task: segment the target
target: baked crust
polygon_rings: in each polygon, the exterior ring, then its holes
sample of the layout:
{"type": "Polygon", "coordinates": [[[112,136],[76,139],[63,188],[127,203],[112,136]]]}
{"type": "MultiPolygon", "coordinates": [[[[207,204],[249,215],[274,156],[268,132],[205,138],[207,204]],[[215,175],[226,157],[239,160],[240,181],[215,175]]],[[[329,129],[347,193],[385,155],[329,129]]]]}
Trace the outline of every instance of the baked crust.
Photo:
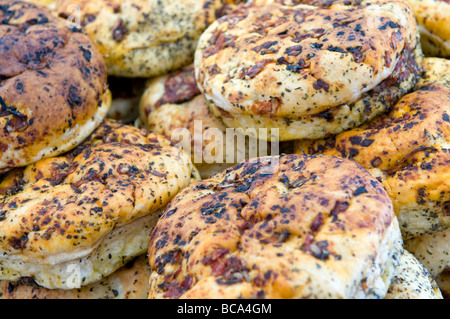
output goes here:
{"type": "Polygon", "coordinates": [[[39,285],[49,288],[74,288],[86,285],[112,273],[134,257],[146,251],[149,232],[170,199],[179,191],[199,176],[188,155],[174,148],[163,136],[106,119],[84,143],[62,156],[41,160],[23,169],[13,170],[3,176],[0,186],[0,267],[0,279],[15,281],[22,277],[32,277],[39,285]],[[70,282],[71,274],[69,270],[72,265],[81,269],[77,283],[70,282]]]}
{"type": "Polygon", "coordinates": [[[431,234],[413,238],[405,241],[405,249],[414,254],[417,259],[421,261],[429,271],[434,278],[436,278],[450,266],[450,251],[448,243],[448,237],[450,234],[450,228],[442,231],[431,234]]]}
{"type": "Polygon", "coordinates": [[[104,118],[110,107],[111,99],[106,83],[106,70],[104,61],[92,41],[78,30],[69,28],[63,20],[55,17],[46,9],[26,2],[1,0],[0,19],[2,23],[0,27],[0,107],[0,171],[14,167],[25,166],[42,158],[58,155],[76,146],[94,130],[104,118]]]}
{"type": "Polygon", "coordinates": [[[308,138],[322,138],[356,126],[387,110],[402,95],[413,87],[422,65],[415,20],[408,5],[402,1],[378,1],[338,2],[318,7],[304,4],[284,5],[275,0],[260,0],[251,2],[223,18],[216,20],[201,36],[195,56],[196,77],[199,88],[205,95],[214,114],[221,117],[228,127],[259,127],[280,129],[280,140],[308,138]]]}
{"type": "Polygon", "coordinates": [[[71,289],[67,290],[59,289],[49,289],[39,286],[30,278],[23,278],[16,282],[6,281],[0,281],[0,299],[146,299],[148,294],[150,270],[148,266],[147,256],[144,254],[134,259],[108,277],[103,278],[99,281],[77,289],[71,289]]]}
{"type": "Polygon", "coordinates": [[[440,67],[446,64],[427,61],[425,73],[429,75],[423,85],[418,85],[414,91],[404,96],[389,113],[355,129],[344,132],[328,139],[315,141],[309,140],[299,141],[297,149],[298,153],[333,155],[351,159],[359,163],[380,179],[391,197],[405,239],[416,237],[442,230],[450,226],[450,217],[448,213],[450,199],[448,189],[450,154],[450,123],[449,119],[450,95],[450,87],[445,86],[445,77],[436,75],[448,69],[440,67]]]}
{"type": "Polygon", "coordinates": [[[283,298],[384,298],[389,286],[402,249],[401,235],[391,202],[382,185],[360,166],[351,161],[334,157],[309,157],[295,154],[276,157],[265,157],[247,160],[208,179],[195,182],[180,192],[170,203],[151,233],[149,243],[149,258],[151,270],[149,298],[283,298]]]}
{"type": "Polygon", "coordinates": [[[108,83],[112,96],[112,101],[110,109],[106,117],[116,120],[119,120],[126,124],[134,122],[138,118],[139,112],[139,102],[144,91],[145,87],[146,78],[122,78],[110,76],[108,79],[108,83]]]}
{"type": "MultiPolygon", "coordinates": [[[[55,8],[54,12],[60,16],[78,21],[83,29],[94,41],[105,58],[109,75],[128,77],[151,77],[161,75],[180,68],[192,62],[195,48],[199,37],[205,28],[219,16],[224,15],[235,7],[242,0],[136,0],[132,1],[114,0],[60,0],[51,2],[50,6],[55,8]]],[[[30,0],[34,2],[48,4],[48,0],[30,0]]]]}
{"type": "MultiPolygon", "coordinates": [[[[150,126],[149,119],[150,114],[158,110],[161,106],[169,104],[176,105],[186,105],[186,103],[191,101],[201,94],[196,84],[193,65],[192,64],[181,69],[166,75],[149,79],[146,84],[144,92],[140,101],[139,110],[139,116],[142,124],[150,126]]],[[[159,129],[165,135],[173,130],[173,126],[169,126],[168,128],[162,127],[162,125],[155,121],[151,126],[159,129]]],[[[211,116],[209,121],[213,121],[212,125],[222,128],[225,128],[221,120],[211,116]]],[[[184,119],[177,118],[177,119],[179,121],[184,119]]]]}
{"type": "Polygon", "coordinates": [[[450,229],[431,234],[410,239],[405,241],[405,248],[415,256],[428,269],[441,291],[445,299],[450,299],[450,254],[449,243],[450,229]]]}
{"type": "Polygon", "coordinates": [[[421,39],[423,51],[426,56],[437,57],[450,58],[450,2],[446,0],[408,0],[409,3],[416,18],[421,36],[421,39]]]}

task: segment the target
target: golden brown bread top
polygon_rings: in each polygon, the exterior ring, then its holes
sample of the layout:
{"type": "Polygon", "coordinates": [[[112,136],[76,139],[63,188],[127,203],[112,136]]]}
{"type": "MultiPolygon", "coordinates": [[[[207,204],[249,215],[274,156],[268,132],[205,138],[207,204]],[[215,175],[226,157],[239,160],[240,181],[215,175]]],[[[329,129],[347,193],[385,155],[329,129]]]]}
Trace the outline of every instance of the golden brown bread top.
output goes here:
{"type": "Polygon", "coordinates": [[[213,22],[217,19],[227,15],[237,8],[238,8],[240,4],[247,2],[247,0],[201,0],[202,6],[202,10],[200,14],[196,18],[196,24],[202,27],[203,31],[205,29],[213,22]]]}
{"type": "Polygon", "coordinates": [[[107,234],[144,216],[148,216],[163,208],[176,193],[190,183],[192,178],[197,178],[197,173],[190,160],[189,156],[174,149],[168,140],[161,135],[107,120],[80,146],[62,156],[42,160],[23,169],[13,170],[3,176],[0,185],[0,249],[4,258],[14,258],[18,256],[25,261],[47,263],[53,258],[63,258],[71,254],[95,247],[107,234]]]}
{"type": "MultiPolygon", "coordinates": [[[[189,102],[201,94],[196,84],[194,72],[194,66],[191,64],[178,70],[165,75],[149,79],[145,85],[145,90],[140,100],[139,111],[140,120],[144,124],[148,124],[149,115],[160,107],[166,104],[179,104],[184,105],[184,103],[189,102]]],[[[216,119],[217,123],[221,123],[219,119],[216,119]]]]}
{"type": "Polygon", "coordinates": [[[443,299],[442,294],[433,277],[428,270],[415,256],[406,250],[405,250],[400,258],[400,263],[396,269],[396,273],[385,299],[443,299]]]}
{"type": "Polygon", "coordinates": [[[380,277],[390,281],[387,269],[394,261],[392,255],[400,246],[398,225],[392,208],[392,204],[382,185],[360,166],[349,160],[332,157],[310,157],[298,155],[279,156],[247,160],[208,179],[195,182],[180,192],[170,203],[152,231],[149,243],[149,258],[152,271],[149,298],[330,298],[358,296],[383,295],[387,290],[389,283],[382,284],[383,288],[379,289],[380,277]]]}
{"type": "MultiPolygon", "coordinates": [[[[106,68],[102,57],[91,40],[77,29],[69,28],[64,20],[56,18],[46,9],[21,1],[11,1],[1,0],[0,5],[0,47],[0,169],[10,167],[25,165],[39,158],[45,152],[61,153],[68,150],[65,145],[78,136],[80,127],[84,126],[95,117],[105,100],[107,91],[106,80],[106,68]]],[[[88,134],[94,130],[93,126],[85,127],[88,134]]]]}
{"type": "Polygon", "coordinates": [[[298,153],[333,155],[351,159],[359,163],[380,179],[393,199],[394,208],[399,216],[404,236],[408,238],[444,229],[450,225],[450,220],[448,216],[449,204],[448,187],[450,155],[450,88],[446,79],[447,64],[438,60],[425,58],[426,71],[424,76],[413,92],[406,95],[387,113],[369,123],[327,139],[315,141],[310,140],[298,141],[298,153]]]}
{"type": "Polygon", "coordinates": [[[187,129],[193,138],[195,135],[195,121],[197,121],[202,129],[201,134],[202,139],[204,131],[210,128],[216,129],[223,133],[226,131],[226,127],[221,120],[210,113],[205,99],[198,89],[195,80],[193,64],[191,64],[175,72],[162,76],[150,79],[146,84],[146,88],[140,100],[140,118],[142,122],[149,130],[154,131],[167,137],[177,144],[181,136],[175,134],[177,129],[187,129]]]}
{"type": "Polygon", "coordinates": [[[76,289],[49,289],[39,286],[30,278],[23,278],[16,282],[10,281],[0,281],[0,299],[146,299],[148,294],[148,281],[150,274],[147,257],[145,254],[136,258],[109,276],[89,285],[76,289]]]}
{"type": "Polygon", "coordinates": [[[424,72],[416,84],[416,89],[424,85],[433,83],[437,82],[450,88],[450,60],[441,58],[433,57],[427,57],[423,59],[423,64],[424,72]]]}
{"type": "Polygon", "coordinates": [[[439,287],[442,293],[444,299],[450,299],[450,268],[440,274],[436,279],[437,284],[439,287]]]}
{"type": "Polygon", "coordinates": [[[105,58],[110,75],[130,77],[150,77],[168,73],[192,62],[196,44],[201,33],[206,27],[218,17],[224,15],[244,0],[135,0],[131,1],[117,0],[98,0],[94,1],[86,0],[29,0],[32,2],[49,6],[53,9],[55,14],[81,24],[82,29],[92,38],[105,58]]]}
{"type": "Polygon", "coordinates": [[[363,93],[371,90],[391,75],[404,50],[412,51],[417,46],[415,20],[408,5],[403,1],[379,1],[331,2],[319,7],[301,4],[285,5],[269,0],[252,1],[223,18],[216,20],[201,36],[195,57],[196,77],[200,89],[213,103],[227,112],[258,115],[295,117],[320,113],[332,107],[357,101],[363,93]]]}

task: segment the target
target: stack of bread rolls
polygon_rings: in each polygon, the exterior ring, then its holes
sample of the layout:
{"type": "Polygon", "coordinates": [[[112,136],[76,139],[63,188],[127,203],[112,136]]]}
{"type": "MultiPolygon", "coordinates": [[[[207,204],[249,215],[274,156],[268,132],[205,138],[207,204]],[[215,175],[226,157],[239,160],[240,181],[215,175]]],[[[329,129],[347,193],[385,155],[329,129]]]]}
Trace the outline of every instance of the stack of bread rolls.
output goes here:
{"type": "Polygon", "coordinates": [[[0,0],[0,121],[4,124],[0,136],[0,298],[9,299],[368,299],[444,299],[450,296],[448,235],[450,223],[450,53],[450,2],[443,0],[165,0],[0,0]]]}

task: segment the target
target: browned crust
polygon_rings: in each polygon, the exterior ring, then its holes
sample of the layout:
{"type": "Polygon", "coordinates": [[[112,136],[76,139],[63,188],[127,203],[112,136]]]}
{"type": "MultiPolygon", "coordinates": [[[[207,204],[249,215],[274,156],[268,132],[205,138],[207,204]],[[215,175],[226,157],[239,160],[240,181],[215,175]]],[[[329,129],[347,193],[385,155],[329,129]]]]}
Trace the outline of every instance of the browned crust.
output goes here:
{"type": "Polygon", "coordinates": [[[304,151],[309,154],[326,154],[331,152],[335,155],[355,160],[368,169],[377,168],[387,173],[387,175],[392,175],[406,167],[417,158],[418,153],[433,153],[437,151],[437,145],[447,142],[450,126],[448,110],[443,106],[447,105],[450,98],[450,89],[438,84],[429,84],[403,97],[392,110],[389,114],[384,115],[367,124],[353,130],[347,131],[326,140],[312,141],[303,141],[299,143],[304,151]]]}
{"type": "Polygon", "coordinates": [[[201,94],[197,86],[195,79],[194,73],[194,69],[192,65],[191,65],[179,71],[169,74],[165,81],[164,86],[164,92],[161,98],[155,103],[155,107],[158,107],[164,104],[169,103],[179,104],[193,99],[196,96],[201,94]]]}
{"type": "Polygon", "coordinates": [[[48,289],[37,285],[32,278],[23,278],[17,282],[7,281],[0,281],[0,299],[146,299],[148,294],[148,282],[150,271],[146,255],[142,255],[131,261],[111,275],[99,281],[78,289],[71,289],[67,290],[57,289],[48,289]]]}
{"type": "MultiPolygon", "coordinates": [[[[75,28],[69,28],[64,20],[56,18],[46,9],[26,2],[1,0],[0,5],[0,40],[2,44],[0,50],[0,146],[1,168],[27,164],[26,160],[36,160],[36,156],[45,148],[57,153],[58,148],[77,137],[76,126],[81,127],[95,115],[102,103],[107,89],[106,82],[106,68],[102,57],[88,37],[75,28]],[[17,158],[19,152],[23,158],[17,158]]],[[[92,131],[94,127],[85,128],[92,131]]]]}

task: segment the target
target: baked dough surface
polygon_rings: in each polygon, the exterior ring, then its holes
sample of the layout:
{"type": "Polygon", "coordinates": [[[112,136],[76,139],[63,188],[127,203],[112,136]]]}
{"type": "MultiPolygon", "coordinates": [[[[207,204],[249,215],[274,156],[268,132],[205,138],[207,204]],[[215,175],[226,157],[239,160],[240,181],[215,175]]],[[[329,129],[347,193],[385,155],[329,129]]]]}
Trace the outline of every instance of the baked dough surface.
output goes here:
{"type": "Polygon", "coordinates": [[[211,178],[195,182],[180,192],[171,202],[152,231],[149,243],[149,258],[151,270],[149,298],[284,298],[384,298],[394,274],[402,249],[402,242],[400,232],[390,199],[380,183],[359,165],[351,161],[334,157],[310,157],[299,155],[286,155],[279,157],[266,157],[245,161],[211,178]]]}
{"type": "Polygon", "coordinates": [[[143,127],[161,134],[171,139],[173,143],[182,145],[186,151],[190,150],[193,162],[199,171],[202,178],[207,178],[245,159],[252,157],[272,155],[279,155],[289,146],[293,144],[289,142],[279,143],[267,143],[246,135],[244,130],[239,130],[228,129],[220,118],[213,115],[209,109],[204,95],[199,91],[195,81],[193,65],[189,65],[175,72],[162,76],[149,79],[139,104],[140,123],[143,127]]]}
{"type": "Polygon", "coordinates": [[[66,290],[60,289],[49,289],[38,286],[31,278],[23,278],[16,282],[8,281],[0,281],[0,299],[146,299],[148,294],[150,270],[148,264],[147,256],[144,254],[134,259],[110,275],[86,286],[76,289],[70,289],[66,290]]]}
{"type": "Polygon", "coordinates": [[[146,251],[149,232],[171,198],[199,176],[188,155],[173,148],[169,141],[161,135],[106,119],[84,143],[64,155],[39,161],[22,169],[13,170],[2,176],[0,187],[0,279],[17,281],[22,277],[33,277],[38,284],[45,287],[66,289],[84,286],[112,273],[134,257],[146,251]],[[72,267],[79,269],[76,279],[72,275],[72,267]]]}

